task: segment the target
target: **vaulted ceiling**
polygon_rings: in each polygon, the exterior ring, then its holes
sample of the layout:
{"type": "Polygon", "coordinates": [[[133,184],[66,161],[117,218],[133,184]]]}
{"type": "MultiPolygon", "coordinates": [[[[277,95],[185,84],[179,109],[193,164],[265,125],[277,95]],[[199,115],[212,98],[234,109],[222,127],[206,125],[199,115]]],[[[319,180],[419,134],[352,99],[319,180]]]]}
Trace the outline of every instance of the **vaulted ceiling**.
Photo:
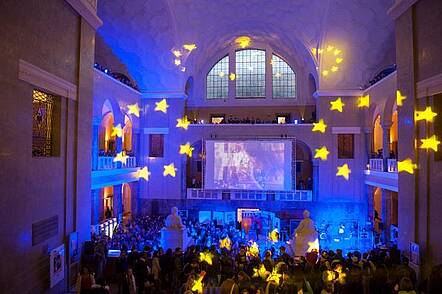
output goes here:
{"type": "Polygon", "coordinates": [[[104,23],[98,32],[117,57],[127,66],[129,72],[142,90],[150,91],[163,90],[173,90],[182,91],[189,75],[197,74],[208,60],[230,45],[237,36],[247,35],[258,41],[268,43],[272,47],[298,61],[298,66],[303,66],[317,77],[320,89],[359,89],[376,73],[384,67],[395,63],[394,25],[387,13],[388,8],[393,4],[393,0],[101,0],[99,4],[99,15],[104,23]],[[311,47],[326,48],[329,44],[341,49],[344,61],[339,65],[339,71],[324,77],[316,72],[318,67],[326,66],[326,56],[317,61],[312,54],[311,47]],[[198,46],[185,61],[186,72],[181,72],[175,64],[171,49],[179,47],[186,43],[194,43],[198,46]]]}

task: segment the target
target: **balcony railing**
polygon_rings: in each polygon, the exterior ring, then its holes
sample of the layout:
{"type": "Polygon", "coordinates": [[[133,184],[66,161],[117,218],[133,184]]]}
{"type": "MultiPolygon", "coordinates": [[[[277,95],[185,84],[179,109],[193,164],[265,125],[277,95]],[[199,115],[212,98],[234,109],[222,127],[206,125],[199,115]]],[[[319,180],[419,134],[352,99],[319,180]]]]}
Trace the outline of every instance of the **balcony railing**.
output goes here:
{"type": "Polygon", "coordinates": [[[212,200],[246,200],[265,201],[269,200],[282,201],[312,201],[312,190],[281,191],[273,191],[251,190],[216,190],[208,189],[192,188],[188,188],[187,191],[187,199],[212,200]]]}
{"type": "Polygon", "coordinates": [[[397,160],[395,159],[387,159],[386,163],[387,163],[386,169],[385,170],[384,163],[384,159],[380,158],[373,158],[369,160],[369,169],[372,171],[385,172],[396,173],[397,171],[397,160]]]}
{"type": "Polygon", "coordinates": [[[133,168],[137,166],[136,161],[136,157],[128,157],[125,164],[123,163],[118,162],[114,162],[114,157],[104,156],[99,156],[98,159],[98,165],[97,169],[100,170],[106,170],[122,168],[133,168]]]}

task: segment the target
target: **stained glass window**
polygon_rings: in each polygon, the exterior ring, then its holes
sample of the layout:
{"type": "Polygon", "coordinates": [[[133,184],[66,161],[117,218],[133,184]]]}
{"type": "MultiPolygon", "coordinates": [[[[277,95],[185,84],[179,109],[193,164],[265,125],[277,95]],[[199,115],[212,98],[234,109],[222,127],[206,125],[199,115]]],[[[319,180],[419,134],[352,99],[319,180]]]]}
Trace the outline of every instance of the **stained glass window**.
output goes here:
{"type": "Polygon", "coordinates": [[[54,114],[57,97],[37,90],[33,90],[33,116],[32,157],[49,157],[55,155],[54,140],[54,114]]]}
{"type": "Polygon", "coordinates": [[[228,97],[228,92],[229,70],[229,57],[225,56],[213,66],[207,76],[206,83],[206,95],[207,99],[223,99],[228,97]]]}
{"type": "Polygon", "coordinates": [[[265,50],[249,49],[247,50],[241,50],[236,52],[236,98],[258,98],[265,97],[265,50]]]}
{"type": "Polygon", "coordinates": [[[272,84],[273,98],[295,98],[296,94],[296,76],[294,72],[288,64],[284,60],[274,54],[272,57],[272,84]]]}

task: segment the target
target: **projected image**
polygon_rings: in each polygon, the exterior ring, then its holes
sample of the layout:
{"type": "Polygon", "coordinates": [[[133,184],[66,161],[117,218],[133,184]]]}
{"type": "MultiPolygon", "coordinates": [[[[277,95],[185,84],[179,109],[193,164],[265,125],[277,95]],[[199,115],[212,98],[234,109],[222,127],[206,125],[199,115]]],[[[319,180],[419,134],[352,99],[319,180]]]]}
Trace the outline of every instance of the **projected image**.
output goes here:
{"type": "Polygon", "coordinates": [[[285,142],[278,142],[243,141],[241,142],[214,142],[213,148],[214,152],[213,187],[219,189],[235,189],[258,190],[284,190],[285,160],[285,142]]]}

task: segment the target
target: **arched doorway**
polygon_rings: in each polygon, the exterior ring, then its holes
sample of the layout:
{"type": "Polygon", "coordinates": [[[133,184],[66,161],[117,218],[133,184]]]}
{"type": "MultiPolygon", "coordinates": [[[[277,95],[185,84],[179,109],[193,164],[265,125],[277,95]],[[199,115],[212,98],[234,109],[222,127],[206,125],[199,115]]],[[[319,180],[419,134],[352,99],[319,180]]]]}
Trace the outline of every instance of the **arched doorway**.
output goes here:
{"type": "Polygon", "coordinates": [[[203,161],[204,157],[202,145],[202,139],[192,144],[193,150],[191,158],[186,158],[186,188],[202,188],[203,174],[203,161]]]}
{"type": "Polygon", "coordinates": [[[392,153],[390,157],[395,158],[397,158],[398,150],[398,115],[397,110],[395,110],[392,115],[392,125],[390,131],[390,153],[392,153]]]}
{"type": "Polygon", "coordinates": [[[122,139],[123,151],[125,151],[127,155],[131,155],[132,152],[133,154],[132,145],[132,135],[133,131],[132,126],[132,122],[128,116],[126,114],[124,119],[125,123],[123,130],[123,137],[122,139]]]}
{"type": "Polygon", "coordinates": [[[382,157],[383,141],[383,132],[381,124],[381,116],[379,115],[378,114],[374,122],[373,131],[373,151],[375,154],[371,157],[382,157]]]}
{"type": "Polygon", "coordinates": [[[303,141],[296,140],[296,145],[294,149],[295,169],[294,176],[295,174],[295,184],[296,190],[313,190],[313,175],[312,154],[310,149],[303,141]]]}
{"type": "Polygon", "coordinates": [[[114,199],[113,200],[114,191],[114,187],[112,186],[108,186],[103,188],[103,219],[108,219],[112,217],[113,217],[114,199]]]}
{"type": "Polygon", "coordinates": [[[131,188],[129,184],[128,183],[124,183],[122,186],[122,205],[123,217],[130,217],[132,212],[131,205],[131,188]]]}
{"type": "Polygon", "coordinates": [[[99,146],[100,154],[107,155],[105,154],[110,154],[114,153],[116,149],[116,145],[115,136],[111,136],[114,124],[114,118],[113,113],[110,111],[103,115],[102,120],[100,125],[99,140],[99,146]]]}

